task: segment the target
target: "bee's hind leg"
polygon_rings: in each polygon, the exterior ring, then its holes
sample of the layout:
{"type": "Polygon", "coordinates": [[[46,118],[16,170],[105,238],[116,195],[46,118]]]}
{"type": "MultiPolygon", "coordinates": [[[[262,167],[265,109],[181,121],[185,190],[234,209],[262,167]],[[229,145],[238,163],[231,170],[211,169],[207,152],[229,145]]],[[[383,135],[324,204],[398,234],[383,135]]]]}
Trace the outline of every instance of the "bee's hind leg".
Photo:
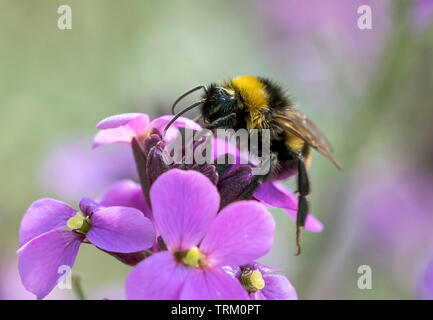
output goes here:
{"type": "MultiPolygon", "coordinates": [[[[300,234],[305,225],[309,210],[309,205],[308,196],[310,193],[310,182],[304,158],[302,155],[292,150],[291,154],[293,157],[297,164],[298,175],[297,179],[298,205],[296,220],[296,237],[297,255],[301,254],[300,234]]],[[[269,166],[269,172],[264,175],[256,175],[249,186],[242,194],[240,198],[242,200],[251,199],[254,192],[260,184],[264,182],[268,177],[272,175],[278,166],[278,161],[276,153],[271,153],[271,157],[267,161],[269,162],[264,164],[269,166]]]]}
{"type": "Polygon", "coordinates": [[[292,152],[292,154],[295,159],[297,163],[298,176],[297,180],[298,194],[298,206],[296,220],[296,239],[297,251],[296,255],[299,255],[301,253],[300,238],[300,231],[304,228],[308,214],[309,208],[309,202],[307,197],[310,193],[310,183],[308,174],[303,156],[296,152],[292,152]]]}

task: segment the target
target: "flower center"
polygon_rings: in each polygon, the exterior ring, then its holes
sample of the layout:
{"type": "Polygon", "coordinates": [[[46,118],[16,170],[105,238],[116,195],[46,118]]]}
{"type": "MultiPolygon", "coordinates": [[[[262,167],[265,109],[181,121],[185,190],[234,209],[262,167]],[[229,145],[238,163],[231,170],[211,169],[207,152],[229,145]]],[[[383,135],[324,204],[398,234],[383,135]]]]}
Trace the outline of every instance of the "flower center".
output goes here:
{"type": "Polygon", "coordinates": [[[242,273],[239,280],[245,289],[249,292],[255,292],[260,290],[264,288],[265,284],[265,282],[260,271],[258,270],[247,270],[242,273]]]}
{"type": "Polygon", "coordinates": [[[73,217],[72,217],[67,221],[67,225],[70,229],[78,231],[84,234],[86,234],[90,229],[90,220],[80,212],[76,212],[78,213],[73,217]]]}
{"type": "Polygon", "coordinates": [[[190,267],[196,268],[205,266],[206,265],[205,260],[205,255],[201,252],[200,251],[197,246],[194,246],[187,251],[185,252],[180,252],[180,253],[179,257],[181,262],[190,267]]]}

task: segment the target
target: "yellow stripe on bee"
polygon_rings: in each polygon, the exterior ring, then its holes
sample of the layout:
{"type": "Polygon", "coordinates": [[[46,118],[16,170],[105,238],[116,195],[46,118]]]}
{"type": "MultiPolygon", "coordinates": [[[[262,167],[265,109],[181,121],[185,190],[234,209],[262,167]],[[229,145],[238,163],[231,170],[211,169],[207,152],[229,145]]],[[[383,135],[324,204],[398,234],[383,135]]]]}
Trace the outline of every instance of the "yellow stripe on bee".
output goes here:
{"type": "Polygon", "coordinates": [[[287,147],[296,152],[301,153],[303,149],[305,143],[304,140],[303,140],[295,135],[289,133],[287,136],[285,143],[287,147]]]}
{"type": "Polygon", "coordinates": [[[311,151],[310,147],[305,145],[306,144],[304,140],[295,135],[288,133],[285,142],[286,146],[290,149],[299,153],[301,153],[304,158],[305,163],[307,168],[310,167],[311,163],[311,151]]]}
{"type": "Polygon", "coordinates": [[[312,161],[311,157],[311,153],[309,153],[305,158],[304,156],[304,160],[307,168],[309,168],[311,165],[311,159],[312,161]]]}
{"type": "Polygon", "coordinates": [[[249,75],[243,75],[245,76],[240,76],[233,79],[227,83],[228,86],[238,91],[242,98],[248,111],[250,116],[247,120],[247,126],[248,130],[255,128],[266,128],[268,124],[267,123],[265,118],[262,113],[262,112],[268,108],[268,101],[266,89],[264,85],[257,77],[249,75]]]}

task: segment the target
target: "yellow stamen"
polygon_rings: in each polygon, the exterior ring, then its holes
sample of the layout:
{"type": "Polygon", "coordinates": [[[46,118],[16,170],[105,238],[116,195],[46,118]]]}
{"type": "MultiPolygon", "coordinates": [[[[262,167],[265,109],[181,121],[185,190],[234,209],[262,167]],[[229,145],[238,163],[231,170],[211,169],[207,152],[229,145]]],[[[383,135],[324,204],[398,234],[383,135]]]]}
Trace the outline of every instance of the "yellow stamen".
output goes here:
{"type": "Polygon", "coordinates": [[[67,225],[70,229],[79,231],[85,234],[86,233],[90,230],[90,223],[87,217],[84,216],[81,212],[77,212],[77,214],[73,217],[72,217],[67,221],[67,225]]]}
{"type": "Polygon", "coordinates": [[[255,292],[264,288],[265,284],[265,282],[260,271],[258,270],[249,270],[243,272],[240,278],[240,281],[243,286],[247,291],[251,292],[255,292]]]}
{"type": "Polygon", "coordinates": [[[199,251],[198,247],[194,246],[186,252],[186,255],[182,258],[182,262],[186,265],[192,267],[197,268],[204,265],[204,260],[205,256],[199,251]]]}

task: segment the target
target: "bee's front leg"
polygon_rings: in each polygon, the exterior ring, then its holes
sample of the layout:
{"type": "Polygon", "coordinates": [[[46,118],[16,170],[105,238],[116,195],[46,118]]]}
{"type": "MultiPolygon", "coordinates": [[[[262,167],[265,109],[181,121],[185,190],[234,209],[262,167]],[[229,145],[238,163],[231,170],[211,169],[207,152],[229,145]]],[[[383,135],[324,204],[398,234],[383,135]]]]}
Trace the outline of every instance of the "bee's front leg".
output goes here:
{"type": "Polygon", "coordinates": [[[216,120],[210,124],[204,127],[207,128],[205,129],[212,130],[223,127],[230,128],[235,127],[237,121],[236,118],[237,117],[236,113],[231,113],[216,120]]]}

